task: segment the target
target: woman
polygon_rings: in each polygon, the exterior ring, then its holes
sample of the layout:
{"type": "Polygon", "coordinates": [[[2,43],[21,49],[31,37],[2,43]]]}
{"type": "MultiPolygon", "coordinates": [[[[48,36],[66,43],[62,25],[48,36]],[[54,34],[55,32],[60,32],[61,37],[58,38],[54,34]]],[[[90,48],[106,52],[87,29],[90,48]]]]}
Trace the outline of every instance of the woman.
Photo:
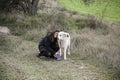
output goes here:
{"type": "Polygon", "coordinates": [[[56,58],[54,57],[55,53],[59,50],[59,47],[57,41],[57,37],[59,30],[58,30],[51,32],[47,33],[47,35],[42,39],[41,40],[39,44],[39,48],[38,46],[40,53],[39,52],[38,57],[43,56],[52,58],[56,58]]]}

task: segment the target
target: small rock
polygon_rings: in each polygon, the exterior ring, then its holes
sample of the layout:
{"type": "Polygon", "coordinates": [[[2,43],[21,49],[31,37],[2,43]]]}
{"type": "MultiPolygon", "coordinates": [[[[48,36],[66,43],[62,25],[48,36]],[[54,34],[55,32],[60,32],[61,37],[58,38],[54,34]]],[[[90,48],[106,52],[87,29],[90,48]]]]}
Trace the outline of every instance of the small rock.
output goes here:
{"type": "Polygon", "coordinates": [[[10,33],[10,32],[9,28],[4,26],[0,26],[0,33],[2,34],[9,35],[10,33]]]}

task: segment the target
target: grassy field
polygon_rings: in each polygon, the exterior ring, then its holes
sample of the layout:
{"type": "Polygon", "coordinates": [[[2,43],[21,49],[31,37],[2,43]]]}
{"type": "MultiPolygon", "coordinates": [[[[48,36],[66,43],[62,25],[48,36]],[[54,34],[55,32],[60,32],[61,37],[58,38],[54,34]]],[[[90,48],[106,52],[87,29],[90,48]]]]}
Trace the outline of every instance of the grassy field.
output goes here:
{"type": "Polygon", "coordinates": [[[59,3],[65,7],[66,8],[70,10],[76,11],[80,13],[81,14],[92,14],[100,18],[102,18],[106,20],[108,20],[120,22],[120,13],[119,15],[120,11],[120,7],[119,3],[120,5],[120,0],[59,0],[59,3]],[[90,2],[83,2],[85,1],[92,1],[90,2]]]}
{"type": "Polygon", "coordinates": [[[39,39],[44,36],[47,32],[48,26],[42,29],[39,25],[38,27],[35,26],[30,29],[29,30],[26,26],[20,27],[22,28],[15,26],[17,27],[10,27],[13,32],[12,35],[4,36],[1,35],[0,38],[0,80],[49,80],[76,80],[80,79],[81,80],[119,80],[119,63],[120,55],[118,54],[120,50],[119,49],[120,42],[118,36],[120,35],[119,31],[119,27],[113,28],[111,29],[115,31],[101,29],[96,29],[94,30],[86,27],[86,28],[79,30],[74,29],[72,30],[67,30],[70,32],[71,36],[71,54],[66,61],[62,60],[61,61],[57,61],[52,59],[42,57],[40,58],[35,57],[38,53],[38,47],[39,39]]]}
{"type": "Polygon", "coordinates": [[[79,80],[77,79],[84,80],[94,80],[92,79],[101,80],[111,80],[115,79],[112,71],[107,70],[107,69],[96,66],[89,63],[88,60],[84,59],[80,59],[79,52],[78,54],[72,53],[70,57],[69,55],[68,58],[65,62],[64,60],[58,61],[52,59],[41,57],[42,58],[37,58],[36,56],[38,52],[38,51],[37,47],[38,43],[31,41],[26,40],[20,37],[11,35],[12,36],[0,36],[1,37],[0,40],[3,41],[4,39],[4,43],[1,43],[0,60],[0,80],[79,80]],[[7,46],[9,47],[4,47],[7,46]]]}
{"type": "MultiPolygon", "coordinates": [[[[32,16],[14,13],[4,14],[0,14],[0,26],[5,26],[9,28],[11,33],[10,35],[5,35],[1,33],[0,34],[0,80],[120,80],[120,36],[120,28],[118,23],[103,24],[101,23],[96,26],[97,25],[95,25],[97,21],[78,18],[72,17],[67,14],[71,14],[72,13],[66,10],[65,14],[63,11],[56,11],[59,9],[55,7],[51,9],[48,5],[47,5],[48,10],[53,10],[53,13],[47,13],[47,11],[43,13],[38,12],[40,13],[38,15],[34,16],[32,16]],[[72,55],[68,56],[66,61],[62,59],[61,61],[58,61],[51,59],[43,57],[39,58],[35,56],[38,54],[38,44],[40,39],[44,36],[45,36],[48,31],[55,30],[53,29],[57,29],[66,31],[70,33],[71,37],[71,54],[72,55]],[[102,25],[101,27],[99,26],[102,25]]],[[[56,4],[53,2],[57,0],[46,0],[51,7],[50,2],[54,4],[53,7],[56,4]]],[[[71,2],[76,3],[72,0],[70,0],[69,6],[71,2]]],[[[63,0],[67,2],[66,6],[68,4],[68,0],[63,0]]],[[[88,15],[88,12],[84,12],[82,13],[87,13],[88,15]]],[[[114,18],[110,18],[111,20],[114,18]]]]}

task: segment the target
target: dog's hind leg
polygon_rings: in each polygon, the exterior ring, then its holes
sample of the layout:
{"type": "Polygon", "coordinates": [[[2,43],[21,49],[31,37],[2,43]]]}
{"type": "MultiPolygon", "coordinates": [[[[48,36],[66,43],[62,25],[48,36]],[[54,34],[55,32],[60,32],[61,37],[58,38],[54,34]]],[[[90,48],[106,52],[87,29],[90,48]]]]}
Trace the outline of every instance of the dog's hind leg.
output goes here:
{"type": "Polygon", "coordinates": [[[67,52],[68,50],[68,55],[70,55],[70,46],[68,46],[67,52]]]}

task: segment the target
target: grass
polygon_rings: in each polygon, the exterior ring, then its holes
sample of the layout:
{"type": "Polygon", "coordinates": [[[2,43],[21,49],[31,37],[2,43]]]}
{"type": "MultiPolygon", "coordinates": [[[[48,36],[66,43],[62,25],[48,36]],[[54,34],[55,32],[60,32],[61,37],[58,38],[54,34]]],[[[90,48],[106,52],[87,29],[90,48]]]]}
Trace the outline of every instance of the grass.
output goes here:
{"type": "Polygon", "coordinates": [[[0,46],[0,51],[5,51],[6,53],[11,50],[11,48],[10,43],[12,42],[8,41],[10,39],[7,39],[3,36],[0,35],[0,43],[1,41],[0,46]]]}
{"type": "Polygon", "coordinates": [[[12,42],[11,41],[12,52],[9,52],[9,54],[5,54],[4,52],[0,52],[0,80],[4,80],[8,79],[13,80],[22,80],[20,79],[27,80],[32,80],[30,79],[37,80],[43,80],[47,79],[52,80],[62,80],[60,79],[69,80],[79,80],[77,79],[85,80],[89,79],[106,80],[110,80],[112,73],[104,69],[98,68],[100,67],[95,67],[95,66],[88,63],[78,58],[78,59],[74,56],[69,57],[67,61],[61,60],[63,61],[58,61],[50,59],[45,58],[43,57],[40,59],[36,57],[38,51],[37,46],[38,45],[36,42],[24,40],[25,39],[15,36],[11,36],[8,41],[11,40],[12,42]]]}
{"type": "Polygon", "coordinates": [[[94,28],[96,29],[90,28],[86,23],[85,25],[86,20],[78,20],[74,19],[68,20],[70,18],[64,17],[63,16],[65,15],[58,14],[54,15],[50,18],[51,15],[47,15],[43,14],[45,16],[42,16],[40,20],[39,17],[40,19],[39,15],[37,18],[37,16],[33,18],[28,16],[24,19],[19,19],[15,21],[15,24],[8,24],[12,32],[12,35],[10,39],[5,37],[1,37],[0,40],[2,42],[0,47],[1,49],[0,62],[1,60],[1,74],[3,75],[0,75],[2,80],[7,79],[16,79],[21,80],[21,78],[26,80],[27,79],[39,79],[43,80],[49,78],[51,80],[56,79],[60,79],[69,80],[67,79],[74,80],[80,79],[82,80],[87,79],[108,80],[112,79],[119,80],[119,66],[120,60],[119,50],[120,44],[119,39],[120,31],[119,27],[115,26],[114,27],[98,28],[94,28]],[[38,52],[38,43],[41,37],[45,36],[48,30],[54,29],[62,29],[67,31],[70,32],[71,38],[71,56],[69,56],[67,61],[62,61],[58,62],[54,60],[48,59],[43,59],[45,58],[40,59],[36,58],[36,56],[38,52]],[[59,26],[53,27],[47,25],[54,23],[59,26]],[[63,27],[63,25],[71,25],[68,27],[63,27]],[[2,70],[6,68],[7,68],[6,71],[8,72],[6,72],[2,70]],[[47,19],[49,16],[49,19],[45,21],[45,17],[47,19]],[[80,26],[84,24],[84,27],[80,26]],[[59,67],[60,71],[57,71],[59,67]],[[62,16],[61,20],[59,17],[62,16]],[[84,66],[86,68],[83,68],[83,64],[84,66]],[[58,23],[56,21],[57,19],[58,23]],[[39,22],[40,21],[40,23],[36,23],[39,22]],[[16,76],[13,75],[16,74],[16,76]],[[43,23],[42,25],[40,24],[43,23]],[[47,74],[48,76],[45,75],[47,74]]]}
{"type": "Polygon", "coordinates": [[[38,59],[36,56],[38,52],[38,43],[40,38],[44,36],[47,32],[47,28],[49,31],[51,27],[48,26],[44,28],[39,27],[41,26],[35,27],[31,27],[30,25],[30,29],[28,29],[29,27],[22,26],[22,28],[16,27],[18,28],[12,27],[11,27],[13,31],[17,31],[22,35],[11,34],[13,35],[9,38],[8,38],[4,36],[0,37],[0,41],[3,42],[0,47],[1,51],[0,59],[0,66],[1,74],[0,76],[1,80],[8,79],[16,80],[21,80],[21,78],[25,80],[36,79],[44,80],[49,78],[51,80],[55,79],[74,80],[80,79],[82,80],[87,79],[108,80],[119,80],[119,63],[120,55],[118,54],[119,50],[120,44],[118,36],[120,35],[119,31],[119,27],[107,27],[106,29],[98,28],[94,29],[87,27],[82,28],[78,29],[79,30],[75,29],[66,30],[70,32],[71,36],[71,56],[68,56],[68,60],[67,61],[63,61],[63,60],[59,62],[54,60],[44,58],[38,59]]]}
{"type": "Polygon", "coordinates": [[[59,3],[68,9],[71,10],[79,12],[81,14],[91,14],[97,16],[99,18],[104,18],[106,20],[115,21],[120,22],[120,17],[119,19],[120,13],[119,15],[120,11],[120,4],[119,6],[120,1],[118,0],[105,0],[107,1],[103,0],[92,0],[90,1],[94,1],[89,4],[90,5],[85,5],[84,1],[83,3],[84,0],[59,0],[59,3]]]}
{"type": "MultiPolygon", "coordinates": [[[[103,26],[100,28],[93,28],[96,26],[89,26],[96,23],[93,21],[89,22],[89,20],[74,18],[66,16],[64,12],[57,12],[54,14],[47,13],[43,14],[39,14],[36,16],[30,16],[24,15],[24,18],[17,18],[14,21],[15,17],[11,18],[9,17],[14,16],[14,14],[10,16],[5,15],[1,18],[0,19],[0,25],[6,26],[10,29],[12,34],[8,36],[0,36],[0,48],[0,80],[49,80],[79,80],[77,79],[84,80],[119,80],[120,78],[120,54],[119,56],[120,48],[120,37],[119,39],[120,31],[120,27],[113,24],[114,25],[108,26],[103,26]],[[54,29],[61,29],[66,31],[70,33],[71,37],[71,56],[68,56],[68,58],[65,62],[64,60],[58,61],[51,59],[45,58],[43,57],[39,59],[35,56],[38,54],[38,45],[39,41],[42,37],[46,35],[47,31],[52,30],[54,29]]],[[[69,0],[73,1],[74,4],[74,0],[69,0]]],[[[91,6],[93,5],[88,5],[91,6]]]]}

